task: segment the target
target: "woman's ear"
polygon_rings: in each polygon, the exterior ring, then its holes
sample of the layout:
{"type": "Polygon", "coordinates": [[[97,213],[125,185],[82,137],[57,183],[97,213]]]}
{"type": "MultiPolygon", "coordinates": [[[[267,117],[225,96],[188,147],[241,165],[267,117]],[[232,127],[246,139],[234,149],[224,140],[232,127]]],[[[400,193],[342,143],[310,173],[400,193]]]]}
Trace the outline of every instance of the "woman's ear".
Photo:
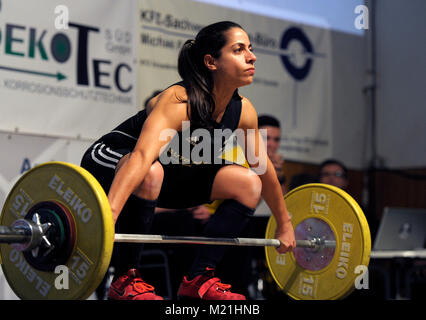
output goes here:
{"type": "Polygon", "coordinates": [[[207,68],[211,71],[213,71],[217,69],[215,57],[214,59],[210,54],[206,54],[204,57],[204,63],[207,68]]]}

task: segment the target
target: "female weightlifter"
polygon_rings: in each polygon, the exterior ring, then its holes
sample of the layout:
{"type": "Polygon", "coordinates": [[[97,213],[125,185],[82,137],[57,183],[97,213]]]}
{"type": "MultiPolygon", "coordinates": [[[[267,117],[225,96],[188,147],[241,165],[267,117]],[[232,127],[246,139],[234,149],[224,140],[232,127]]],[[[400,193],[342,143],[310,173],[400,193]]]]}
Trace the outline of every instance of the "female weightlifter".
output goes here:
{"type": "MultiPolygon", "coordinates": [[[[253,83],[255,57],[247,34],[240,25],[227,21],[210,24],[200,30],[195,39],[185,42],[178,56],[178,71],[182,81],[167,88],[149,101],[149,108],[139,112],[99,139],[85,153],[81,165],[95,176],[108,194],[116,232],[137,233],[149,233],[155,207],[172,208],[188,208],[218,200],[223,200],[205,227],[203,237],[237,237],[254,211],[260,198],[265,200],[277,221],[276,236],[281,242],[278,252],[283,253],[295,247],[294,233],[274,167],[266,154],[264,145],[257,126],[257,113],[250,101],[238,93],[238,88],[253,83]],[[250,169],[236,164],[213,161],[194,161],[187,159],[181,149],[173,150],[173,139],[190,144],[191,150],[206,137],[183,140],[186,130],[193,132],[201,127],[211,134],[211,147],[215,147],[213,136],[214,129],[255,131],[254,139],[245,138],[245,153],[250,169]],[[265,156],[265,171],[254,174],[260,162],[251,161],[250,154],[265,156]],[[180,161],[162,161],[164,154],[180,161]],[[174,136],[163,139],[165,132],[176,132],[174,136]]],[[[222,283],[214,274],[215,267],[224,255],[225,246],[200,246],[192,266],[179,287],[178,297],[211,300],[245,300],[244,296],[230,291],[230,285],[222,283]]],[[[112,262],[115,266],[115,276],[108,293],[109,299],[132,300],[163,299],[154,293],[154,287],[144,282],[137,270],[140,248],[133,244],[115,244],[112,262]]]]}

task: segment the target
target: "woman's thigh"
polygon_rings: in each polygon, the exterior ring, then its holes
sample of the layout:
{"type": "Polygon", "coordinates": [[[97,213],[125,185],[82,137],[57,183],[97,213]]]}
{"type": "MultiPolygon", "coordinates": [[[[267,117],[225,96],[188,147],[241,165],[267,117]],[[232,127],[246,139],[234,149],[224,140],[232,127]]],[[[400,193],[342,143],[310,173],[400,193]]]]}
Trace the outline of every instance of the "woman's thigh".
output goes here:
{"type": "Polygon", "coordinates": [[[237,165],[229,165],[221,168],[216,175],[213,184],[211,196],[211,200],[230,199],[234,199],[250,207],[256,207],[260,199],[262,187],[261,179],[250,169],[237,165]]]}

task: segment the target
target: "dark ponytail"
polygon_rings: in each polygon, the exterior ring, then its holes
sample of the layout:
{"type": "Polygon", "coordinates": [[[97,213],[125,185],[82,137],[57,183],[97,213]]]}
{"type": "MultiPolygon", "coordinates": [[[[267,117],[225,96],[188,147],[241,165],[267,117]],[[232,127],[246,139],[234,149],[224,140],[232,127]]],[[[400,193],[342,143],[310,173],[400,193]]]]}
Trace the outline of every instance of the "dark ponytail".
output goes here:
{"type": "Polygon", "coordinates": [[[215,104],[213,94],[213,79],[211,74],[204,63],[204,55],[209,54],[216,59],[220,57],[220,51],[227,41],[224,33],[230,29],[235,27],[243,29],[240,25],[229,21],[224,21],[209,25],[201,29],[194,40],[187,40],[182,47],[178,59],[178,71],[183,81],[187,91],[191,125],[198,127],[212,128],[214,124],[213,113],[215,109],[215,104]]]}

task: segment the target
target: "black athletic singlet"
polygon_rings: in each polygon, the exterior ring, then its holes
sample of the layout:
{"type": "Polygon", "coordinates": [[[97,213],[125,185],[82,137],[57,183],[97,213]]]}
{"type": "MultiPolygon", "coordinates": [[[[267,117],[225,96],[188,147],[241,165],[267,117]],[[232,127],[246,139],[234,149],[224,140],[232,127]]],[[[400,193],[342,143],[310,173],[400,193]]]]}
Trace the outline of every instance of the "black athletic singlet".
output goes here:
{"type": "MultiPolygon", "coordinates": [[[[183,130],[178,132],[158,159],[164,168],[164,178],[161,191],[158,200],[158,207],[173,208],[187,208],[210,202],[211,190],[214,178],[218,170],[225,165],[230,164],[217,160],[225,141],[238,126],[240,119],[242,107],[241,98],[236,91],[226,108],[221,121],[215,124],[214,130],[208,131],[210,140],[208,149],[205,139],[207,131],[200,128],[192,128],[188,122],[190,130],[183,130]],[[207,149],[208,155],[204,154],[207,149]]],[[[110,132],[100,138],[87,150],[83,158],[81,165],[94,175],[102,185],[106,192],[108,192],[115,173],[115,168],[121,157],[133,150],[147,116],[146,111],[142,110],[122,123],[110,132]]],[[[176,84],[183,86],[182,82],[176,84]]]]}

